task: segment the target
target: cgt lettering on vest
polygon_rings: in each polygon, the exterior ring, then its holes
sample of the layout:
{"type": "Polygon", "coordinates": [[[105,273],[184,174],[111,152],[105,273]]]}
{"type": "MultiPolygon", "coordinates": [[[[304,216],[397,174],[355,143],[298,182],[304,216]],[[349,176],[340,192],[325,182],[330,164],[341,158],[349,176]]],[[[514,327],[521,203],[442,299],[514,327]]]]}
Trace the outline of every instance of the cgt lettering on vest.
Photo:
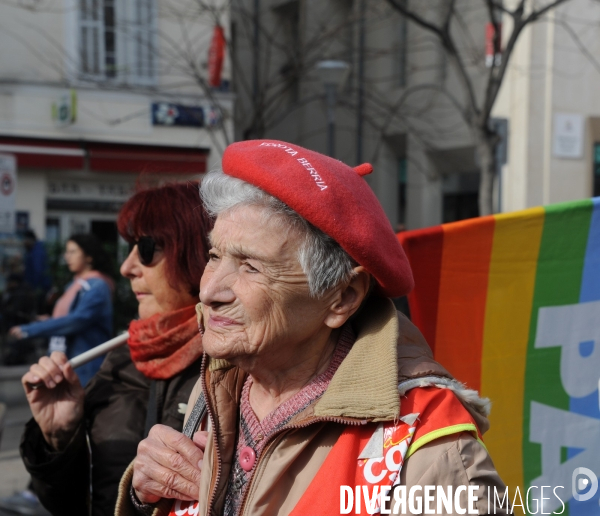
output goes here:
{"type": "Polygon", "coordinates": [[[357,486],[353,487],[342,485],[340,489],[340,514],[479,514],[475,505],[479,498],[475,493],[480,486],[457,486],[453,493],[453,487],[434,486],[430,485],[422,486],[417,485],[413,486],[407,491],[406,486],[401,485],[394,487],[392,492],[392,486],[357,486]],[[463,500],[466,494],[467,500],[463,507],[463,500]]]}

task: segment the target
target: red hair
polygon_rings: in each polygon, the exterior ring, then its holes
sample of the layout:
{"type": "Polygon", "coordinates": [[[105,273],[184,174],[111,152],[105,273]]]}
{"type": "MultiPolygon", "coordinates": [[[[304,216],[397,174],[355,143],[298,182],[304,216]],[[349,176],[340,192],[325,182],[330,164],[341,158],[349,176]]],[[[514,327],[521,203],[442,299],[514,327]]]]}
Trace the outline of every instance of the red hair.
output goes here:
{"type": "Polygon", "coordinates": [[[209,246],[208,235],[212,227],[212,221],[203,208],[199,197],[198,182],[171,184],[142,190],[133,195],[123,206],[118,216],[117,225],[120,235],[129,243],[145,235],[153,237],[157,245],[163,249],[167,266],[166,268],[169,284],[174,287],[181,283],[187,285],[191,294],[196,296],[199,292],[199,282],[207,262],[209,246]]]}

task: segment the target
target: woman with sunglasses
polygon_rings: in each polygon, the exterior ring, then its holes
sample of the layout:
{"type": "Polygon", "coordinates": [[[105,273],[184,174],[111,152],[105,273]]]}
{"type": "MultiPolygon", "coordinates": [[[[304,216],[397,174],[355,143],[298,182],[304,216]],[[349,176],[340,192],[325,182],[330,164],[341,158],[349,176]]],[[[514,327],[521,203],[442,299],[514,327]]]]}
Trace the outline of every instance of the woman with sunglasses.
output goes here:
{"type": "Polygon", "coordinates": [[[119,348],[108,354],[100,370],[84,390],[63,354],[55,353],[35,364],[22,379],[34,418],[27,424],[20,451],[25,464],[33,479],[34,490],[43,504],[53,514],[63,516],[89,514],[90,503],[92,516],[113,515],[120,477],[136,454],[137,446],[154,424],[160,423],[181,431],[187,402],[200,370],[202,347],[193,305],[198,301],[199,282],[207,260],[209,220],[199,202],[197,184],[187,183],[139,191],[122,208],[117,222],[120,235],[130,244],[130,252],[121,266],[121,274],[129,279],[139,305],[139,319],[130,323],[128,346],[119,348]],[[34,390],[27,385],[42,380],[46,387],[34,390]]]}

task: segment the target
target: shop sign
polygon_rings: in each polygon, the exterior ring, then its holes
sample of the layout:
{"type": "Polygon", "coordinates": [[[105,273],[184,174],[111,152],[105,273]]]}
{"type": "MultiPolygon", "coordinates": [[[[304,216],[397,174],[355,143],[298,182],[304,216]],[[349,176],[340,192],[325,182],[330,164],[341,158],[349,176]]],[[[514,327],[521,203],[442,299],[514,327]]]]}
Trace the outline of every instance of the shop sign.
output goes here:
{"type": "Polygon", "coordinates": [[[67,92],[62,93],[56,101],[52,103],[52,118],[55,124],[59,127],[65,127],[75,123],[77,114],[77,95],[76,91],[72,89],[67,92]]]}
{"type": "Polygon", "coordinates": [[[123,201],[127,199],[135,193],[135,186],[130,183],[101,183],[82,181],[78,181],[63,179],[53,179],[48,182],[47,189],[47,197],[50,199],[103,199],[118,200],[123,201]]]}
{"type": "Polygon", "coordinates": [[[164,102],[152,103],[152,125],[173,126],[204,127],[205,123],[205,115],[203,107],[182,105],[164,102]]]}
{"type": "Polygon", "coordinates": [[[560,158],[564,158],[579,159],[583,157],[584,125],[584,118],[582,115],[569,113],[555,113],[554,118],[553,145],[553,156],[560,158]]]}
{"type": "Polygon", "coordinates": [[[13,233],[15,230],[15,211],[16,189],[17,182],[16,173],[16,160],[14,156],[10,155],[0,154],[0,233],[13,233]]]}

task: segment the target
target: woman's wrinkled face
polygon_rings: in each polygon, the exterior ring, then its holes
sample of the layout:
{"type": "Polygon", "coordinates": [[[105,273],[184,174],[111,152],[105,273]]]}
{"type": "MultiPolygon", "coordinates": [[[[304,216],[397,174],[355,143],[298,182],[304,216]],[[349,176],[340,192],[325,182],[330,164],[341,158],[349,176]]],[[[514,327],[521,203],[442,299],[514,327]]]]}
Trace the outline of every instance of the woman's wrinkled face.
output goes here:
{"type": "Polygon", "coordinates": [[[308,281],[296,257],[303,238],[296,232],[287,229],[277,217],[266,218],[263,207],[242,206],[218,216],[210,238],[212,248],[209,253],[209,261],[201,280],[200,298],[203,305],[205,332],[203,339],[204,350],[212,357],[227,359],[239,365],[241,360],[264,358],[268,361],[285,347],[287,355],[294,348],[331,331],[324,323],[328,308],[327,296],[319,300],[309,297],[308,281]]]}
{"type": "Polygon", "coordinates": [[[152,263],[146,266],[141,263],[136,245],[120,267],[121,274],[130,280],[132,289],[139,304],[139,315],[142,320],[160,313],[166,313],[192,305],[196,302],[196,298],[190,294],[188,287],[182,283],[174,287],[170,285],[166,275],[167,262],[161,249],[156,249],[152,263]]]}
{"type": "Polygon", "coordinates": [[[92,259],[86,255],[79,245],[73,241],[67,241],[65,249],[64,258],[70,272],[74,274],[80,274],[91,269],[91,265],[92,259]]]}

